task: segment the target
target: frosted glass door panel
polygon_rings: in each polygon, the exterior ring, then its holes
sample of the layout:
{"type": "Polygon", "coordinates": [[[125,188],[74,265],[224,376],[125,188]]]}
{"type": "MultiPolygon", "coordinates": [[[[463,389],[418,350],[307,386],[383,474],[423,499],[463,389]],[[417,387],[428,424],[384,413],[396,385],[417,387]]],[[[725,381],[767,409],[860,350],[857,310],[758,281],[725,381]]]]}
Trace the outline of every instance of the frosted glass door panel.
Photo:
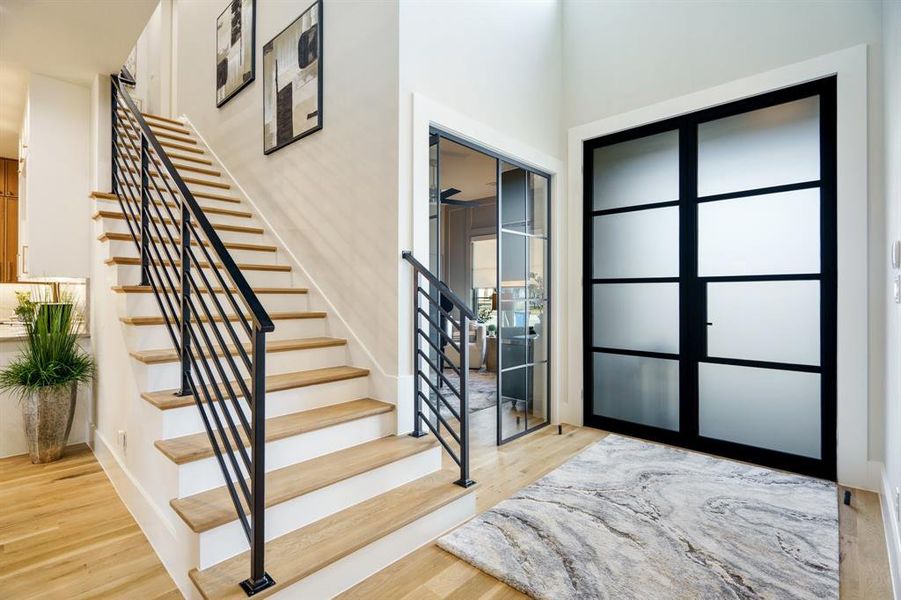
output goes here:
{"type": "Polygon", "coordinates": [[[698,125],[698,196],[706,196],[815,180],[820,180],[819,97],[812,97],[705,123],[698,125]]]}
{"type": "Polygon", "coordinates": [[[600,353],[594,353],[594,369],[593,410],[596,415],[672,430],[679,430],[679,361],[672,360],[600,353]]]}
{"type": "Polygon", "coordinates": [[[698,207],[698,267],[700,276],[820,273],[820,189],[813,188],[788,192],[701,203],[698,207]]]}
{"type": "Polygon", "coordinates": [[[672,353],[679,353],[679,283],[625,283],[621,284],[597,284],[593,286],[593,345],[598,347],[672,353]]]}
{"type": "Polygon", "coordinates": [[[821,454],[820,423],[820,374],[703,363],[699,365],[699,431],[702,436],[819,459],[821,454]]]}
{"type": "Polygon", "coordinates": [[[593,210],[599,210],[653,203],[679,200],[679,151],[677,130],[594,149],[593,161],[593,210]]]}
{"type": "Polygon", "coordinates": [[[593,250],[594,278],[675,277],[679,275],[679,207],[667,207],[632,212],[620,213],[594,217],[593,250]]]}
{"type": "Polygon", "coordinates": [[[708,283],[708,322],[707,331],[708,355],[713,357],[811,365],[820,365],[820,285],[818,281],[769,281],[765,282],[738,282],[708,283]]]}

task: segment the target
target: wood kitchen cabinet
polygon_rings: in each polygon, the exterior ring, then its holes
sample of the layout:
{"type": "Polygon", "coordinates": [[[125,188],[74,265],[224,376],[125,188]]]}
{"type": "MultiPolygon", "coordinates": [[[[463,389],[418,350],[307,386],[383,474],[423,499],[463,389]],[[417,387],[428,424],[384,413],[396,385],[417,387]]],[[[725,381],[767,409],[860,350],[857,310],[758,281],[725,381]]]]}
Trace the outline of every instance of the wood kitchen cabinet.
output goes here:
{"type": "Polygon", "coordinates": [[[0,282],[5,283],[16,282],[18,278],[18,201],[18,159],[0,158],[0,282]]]}

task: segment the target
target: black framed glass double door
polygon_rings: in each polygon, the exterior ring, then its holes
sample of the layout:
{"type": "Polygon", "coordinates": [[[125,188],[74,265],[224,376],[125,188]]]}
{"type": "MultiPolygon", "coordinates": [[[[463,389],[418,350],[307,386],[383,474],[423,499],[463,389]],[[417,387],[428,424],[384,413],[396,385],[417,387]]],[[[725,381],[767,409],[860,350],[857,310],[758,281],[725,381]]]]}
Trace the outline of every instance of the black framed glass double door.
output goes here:
{"type": "Polygon", "coordinates": [[[835,78],[827,78],[588,141],[584,145],[585,289],[585,423],[596,427],[825,478],[835,479],[836,327],[835,78]]]}

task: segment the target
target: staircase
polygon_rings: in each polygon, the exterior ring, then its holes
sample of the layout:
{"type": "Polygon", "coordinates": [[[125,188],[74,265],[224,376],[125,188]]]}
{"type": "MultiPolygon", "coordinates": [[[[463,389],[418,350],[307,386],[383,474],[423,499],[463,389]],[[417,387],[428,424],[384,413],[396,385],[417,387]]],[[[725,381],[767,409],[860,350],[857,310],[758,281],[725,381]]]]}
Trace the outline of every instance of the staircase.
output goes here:
{"type": "Polygon", "coordinates": [[[116,308],[115,325],[129,357],[129,371],[121,373],[139,393],[122,401],[141,414],[141,433],[128,451],[139,455],[133,475],[151,498],[153,511],[134,511],[146,532],[161,526],[169,530],[171,543],[152,542],[183,593],[188,597],[243,598],[249,595],[317,598],[332,597],[474,514],[474,489],[453,485],[459,474],[442,468],[442,450],[436,437],[397,435],[395,404],[371,396],[370,370],[352,365],[347,340],[333,335],[328,313],[311,307],[319,302],[287,260],[285,254],[185,122],[147,114],[141,116],[176,171],[176,177],[142,137],[136,112],[116,100],[116,193],[93,192],[96,239],[106,272],[107,302],[116,308]],[[180,254],[141,251],[143,237],[149,245],[181,244],[178,234],[189,235],[198,258],[189,272],[209,285],[192,288],[190,322],[176,323],[183,282],[180,254]],[[187,186],[229,257],[216,255],[216,242],[182,227],[183,206],[177,193],[148,194],[148,190],[174,190],[178,178],[187,186]],[[221,276],[232,260],[275,328],[271,334],[241,327],[255,316],[233,300],[242,287],[221,276]],[[265,366],[261,376],[234,377],[244,358],[265,366]],[[271,583],[249,590],[240,583],[258,575],[258,559],[271,583]],[[176,344],[189,339],[195,358],[188,362],[176,344]],[[241,465],[242,452],[254,458],[241,465]],[[149,523],[148,512],[163,523],[149,523]],[[149,196],[143,212],[139,199],[149,196]],[[252,422],[250,429],[231,425],[252,422]]]}

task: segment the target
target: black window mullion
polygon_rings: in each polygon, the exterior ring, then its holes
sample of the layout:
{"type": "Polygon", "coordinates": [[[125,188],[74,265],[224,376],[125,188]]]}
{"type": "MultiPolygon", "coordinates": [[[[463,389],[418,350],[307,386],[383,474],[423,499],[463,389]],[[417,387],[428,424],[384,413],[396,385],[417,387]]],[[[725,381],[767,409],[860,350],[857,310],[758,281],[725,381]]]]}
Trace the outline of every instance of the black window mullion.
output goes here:
{"type": "Polygon", "coordinates": [[[706,322],[706,300],[703,296],[703,286],[698,279],[698,256],[697,149],[697,124],[687,120],[679,129],[680,211],[679,219],[680,309],[680,367],[679,372],[680,392],[679,396],[680,434],[688,439],[695,438],[698,433],[698,373],[699,349],[703,340],[698,339],[699,332],[703,332],[706,322]]]}

